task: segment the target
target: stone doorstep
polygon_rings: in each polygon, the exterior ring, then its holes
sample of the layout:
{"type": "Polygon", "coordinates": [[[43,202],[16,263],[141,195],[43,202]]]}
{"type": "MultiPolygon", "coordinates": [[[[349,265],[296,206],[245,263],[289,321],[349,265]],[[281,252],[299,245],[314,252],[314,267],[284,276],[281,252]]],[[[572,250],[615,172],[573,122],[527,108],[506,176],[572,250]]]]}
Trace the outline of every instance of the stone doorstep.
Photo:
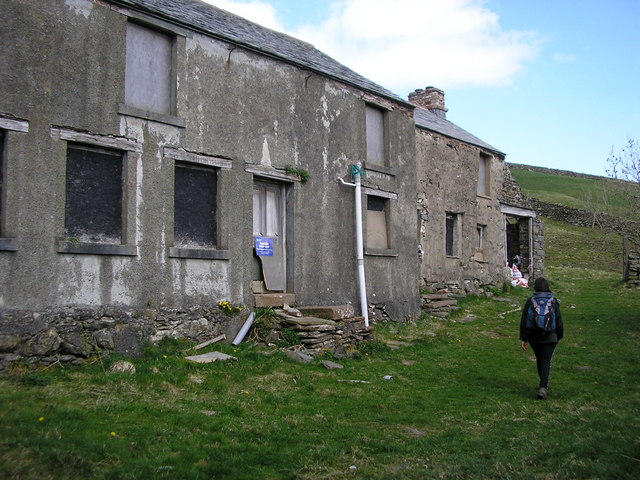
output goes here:
{"type": "Polygon", "coordinates": [[[251,283],[252,293],[255,294],[267,294],[269,293],[265,286],[264,281],[252,281],[251,283]]]}
{"type": "Polygon", "coordinates": [[[295,303],[295,294],[287,293],[268,293],[266,294],[254,294],[254,303],[256,308],[267,307],[281,307],[285,304],[291,305],[295,303]]]}

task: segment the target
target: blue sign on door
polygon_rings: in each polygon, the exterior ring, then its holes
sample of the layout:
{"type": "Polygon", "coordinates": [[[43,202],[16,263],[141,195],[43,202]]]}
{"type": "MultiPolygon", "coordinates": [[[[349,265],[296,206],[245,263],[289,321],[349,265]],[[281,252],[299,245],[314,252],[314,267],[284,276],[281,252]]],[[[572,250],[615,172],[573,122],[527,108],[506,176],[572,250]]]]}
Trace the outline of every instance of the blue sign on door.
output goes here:
{"type": "Polygon", "coordinates": [[[273,239],[268,237],[260,237],[256,236],[254,239],[254,244],[256,252],[256,255],[261,256],[273,256],[273,239]]]}

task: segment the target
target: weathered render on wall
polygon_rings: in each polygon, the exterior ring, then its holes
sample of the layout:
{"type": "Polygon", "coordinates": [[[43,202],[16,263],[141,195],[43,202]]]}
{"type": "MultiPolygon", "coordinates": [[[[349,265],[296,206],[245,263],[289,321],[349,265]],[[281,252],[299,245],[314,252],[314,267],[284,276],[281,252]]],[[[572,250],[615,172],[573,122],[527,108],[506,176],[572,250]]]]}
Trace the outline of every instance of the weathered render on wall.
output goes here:
{"type": "Polygon", "coordinates": [[[417,106],[414,115],[416,122],[416,152],[418,171],[418,207],[421,253],[421,282],[424,287],[438,288],[446,285],[471,291],[482,285],[501,285],[504,280],[505,255],[504,250],[504,219],[500,209],[499,194],[502,189],[504,154],[445,119],[444,92],[432,87],[417,91],[409,95],[409,100],[417,106]]]}
{"type": "Polygon", "coordinates": [[[354,191],[336,181],[338,176],[350,181],[349,172],[353,164],[364,163],[364,211],[366,232],[367,197],[380,195],[387,202],[388,249],[368,251],[365,260],[370,303],[396,321],[412,316],[418,311],[415,212],[415,150],[412,107],[398,97],[340,65],[306,44],[196,1],[140,0],[133,1],[55,0],[44,2],[9,0],[0,29],[0,38],[6,47],[0,59],[0,128],[3,132],[0,250],[0,310],[35,311],[66,306],[142,308],[146,307],[179,308],[214,304],[219,300],[253,305],[253,281],[258,280],[260,265],[254,254],[253,212],[256,181],[276,186],[282,194],[282,238],[286,237],[284,293],[293,294],[299,305],[357,303],[358,293],[354,246],[354,191]],[[122,154],[122,216],[121,241],[113,243],[69,234],[69,150],[77,146],[122,154]],[[130,24],[140,25],[170,39],[171,96],[169,110],[160,113],[139,108],[126,86],[127,37],[130,24]],[[210,245],[180,243],[175,234],[176,164],[215,171],[215,236],[210,245]],[[367,165],[365,110],[372,106],[384,113],[386,166],[367,165]],[[306,170],[310,179],[304,184],[293,172],[306,170]]]}

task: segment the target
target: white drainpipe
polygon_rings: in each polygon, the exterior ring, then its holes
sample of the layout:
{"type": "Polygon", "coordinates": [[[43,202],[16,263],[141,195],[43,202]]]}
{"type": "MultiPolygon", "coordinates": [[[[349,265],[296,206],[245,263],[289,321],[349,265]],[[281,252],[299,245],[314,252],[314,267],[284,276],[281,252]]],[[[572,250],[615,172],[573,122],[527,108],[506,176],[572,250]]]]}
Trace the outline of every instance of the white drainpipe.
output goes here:
{"type": "Polygon", "coordinates": [[[362,211],[361,184],[361,176],[362,174],[360,162],[352,170],[352,175],[354,178],[355,183],[348,183],[338,176],[337,179],[341,184],[355,187],[355,210],[356,244],[356,254],[358,274],[361,314],[364,318],[365,327],[369,327],[368,308],[366,289],[364,261],[363,234],[362,211]]]}

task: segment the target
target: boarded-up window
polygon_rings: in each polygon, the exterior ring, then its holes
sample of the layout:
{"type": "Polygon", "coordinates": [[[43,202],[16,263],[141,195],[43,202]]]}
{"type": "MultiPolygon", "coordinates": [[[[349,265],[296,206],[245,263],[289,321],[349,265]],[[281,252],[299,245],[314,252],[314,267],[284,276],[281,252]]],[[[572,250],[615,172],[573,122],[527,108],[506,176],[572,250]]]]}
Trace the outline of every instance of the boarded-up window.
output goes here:
{"type": "Polygon", "coordinates": [[[484,154],[480,154],[479,161],[479,170],[478,174],[477,195],[490,196],[490,161],[491,157],[484,154]]]}
{"type": "Polygon", "coordinates": [[[215,167],[198,166],[188,163],[176,162],[175,167],[174,194],[174,241],[176,246],[196,248],[215,248],[217,235],[217,171],[215,167]]]}
{"type": "Polygon", "coordinates": [[[127,105],[141,109],[166,114],[172,114],[173,107],[172,95],[173,85],[172,64],[173,36],[130,22],[127,24],[126,45],[125,101],[127,105]]]}
{"type": "Polygon", "coordinates": [[[67,236],[81,242],[121,244],[122,239],[123,183],[123,155],[120,151],[98,148],[69,143],[67,152],[65,213],[65,232],[67,236]]]}
{"type": "Polygon", "coordinates": [[[387,204],[388,200],[379,196],[367,195],[367,206],[366,229],[367,233],[366,244],[367,248],[382,249],[389,249],[387,221],[387,204]]]}
{"type": "Polygon", "coordinates": [[[384,165],[385,163],[385,140],[384,117],[384,112],[380,109],[366,105],[366,134],[367,156],[367,161],[375,164],[384,165]]]}
{"type": "Polygon", "coordinates": [[[458,247],[459,225],[459,215],[455,213],[446,213],[445,230],[445,240],[446,256],[459,256],[458,247]]]}
{"type": "Polygon", "coordinates": [[[5,150],[4,146],[5,140],[5,131],[2,129],[0,129],[0,237],[2,237],[4,233],[3,231],[4,227],[4,193],[5,189],[4,184],[5,160],[5,150]]]}

